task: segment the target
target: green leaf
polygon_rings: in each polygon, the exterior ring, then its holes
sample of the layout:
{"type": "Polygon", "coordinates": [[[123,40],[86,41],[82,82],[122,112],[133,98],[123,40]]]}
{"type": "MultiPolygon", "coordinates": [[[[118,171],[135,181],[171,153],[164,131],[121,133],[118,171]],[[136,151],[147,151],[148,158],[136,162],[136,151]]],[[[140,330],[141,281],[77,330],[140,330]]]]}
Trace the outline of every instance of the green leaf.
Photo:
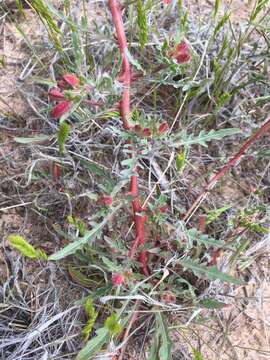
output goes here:
{"type": "Polygon", "coordinates": [[[87,287],[91,287],[93,285],[93,281],[91,280],[86,276],[78,270],[70,265],[68,267],[68,271],[73,280],[77,283],[87,288],[87,287]]]}
{"type": "Polygon", "coordinates": [[[194,356],[194,360],[204,360],[203,355],[202,356],[201,352],[194,348],[192,348],[192,351],[194,356]]]}
{"type": "Polygon", "coordinates": [[[20,13],[20,14],[25,15],[24,8],[23,7],[22,0],[15,0],[15,2],[17,6],[20,13]]]}
{"type": "Polygon", "coordinates": [[[104,182],[105,185],[107,189],[107,194],[111,193],[116,184],[116,182],[111,175],[111,174],[107,169],[100,165],[91,161],[92,160],[87,160],[81,159],[80,162],[80,164],[89,170],[90,170],[90,172],[100,177],[101,177],[101,181],[104,182]]]}
{"type": "Polygon", "coordinates": [[[193,144],[199,144],[203,146],[207,147],[207,142],[214,140],[221,140],[222,138],[236,134],[240,132],[240,129],[232,128],[228,128],[230,129],[213,130],[213,129],[207,133],[203,130],[200,133],[197,137],[192,136],[194,135],[187,136],[186,135],[181,133],[176,135],[175,138],[176,141],[172,142],[173,147],[184,146],[189,146],[193,144]],[[178,140],[179,138],[183,138],[179,141],[178,140]]]}
{"type": "Polygon", "coordinates": [[[177,153],[176,160],[176,168],[178,172],[182,172],[183,168],[184,169],[186,162],[186,151],[184,151],[182,152],[178,154],[177,153]]]}
{"type": "Polygon", "coordinates": [[[104,227],[115,212],[117,212],[121,205],[116,206],[118,207],[112,208],[111,207],[111,211],[103,220],[103,221],[98,224],[90,231],[89,231],[82,237],[55,253],[49,256],[49,260],[59,260],[65,257],[74,253],[88,243],[92,243],[95,239],[99,231],[104,227]]]}
{"type": "Polygon", "coordinates": [[[207,215],[206,224],[210,224],[216,220],[225,212],[233,206],[229,204],[223,207],[216,209],[208,211],[207,215]]]}
{"type": "Polygon", "coordinates": [[[221,4],[221,0],[215,0],[214,12],[214,16],[215,18],[219,10],[221,4]]]}
{"type": "Polygon", "coordinates": [[[155,334],[154,339],[151,346],[150,351],[148,358],[148,360],[156,360],[158,359],[158,355],[160,346],[160,333],[157,331],[155,334]]]}
{"type": "Polygon", "coordinates": [[[8,236],[8,239],[11,245],[16,249],[23,255],[30,258],[36,259],[38,258],[38,254],[34,247],[29,243],[28,243],[26,239],[25,239],[21,236],[16,234],[12,234],[8,236]]]}
{"type": "Polygon", "coordinates": [[[86,234],[87,226],[85,222],[79,218],[69,215],[67,218],[68,223],[74,226],[75,226],[76,229],[80,231],[79,232],[80,236],[84,236],[86,234]]]}
{"type": "Polygon", "coordinates": [[[68,215],[67,218],[67,220],[70,225],[74,225],[75,227],[76,223],[75,217],[71,216],[73,215],[68,215]]]}
{"type": "Polygon", "coordinates": [[[48,259],[48,255],[46,253],[43,249],[37,249],[36,252],[38,258],[43,260],[47,260],[48,259]]]}
{"type": "Polygon", "coordinates": [[[226,306],[226,304],[222,302],[218,301],[214,299],[208,298],[206,298],[204,299],[198,303],[199,307],[203,307],[209,309],[220,309],[226,306]]]}
{"type": "Polygon", "coordinates": [[[59,129],[58,136],[58,144],[60,153],[62,154],[64,153],[64,149],[65,143],[69,135],[70,131],[71,128],[69,124],[65,122],[62,122],[59,129]]]}
{"type": "Polygon", "coordinates": [[[101,349],[105,343],[109,341],[110,338],[108,329],[106,327],[102,327],[96,331],[97,335],[89,341],[88,341],[86,345],[79,353],[76,358],[76,360],[88,360],[95,356],[97,354],[98,354],[101,349]]]}
{"type": "Polygon", "coordinates": [[[259,14],[267,5],[269,1],[270,0],[259,0],[257,3],[255,8],[252,13],[250,17],[250,21],[252,22],[256,19],[259,14]]]}
{"type": "Polygon", "coordinates": [[[93,304],[93,300],[89,297],[88,297],[85,303],[85,311],[88,317],[88,321],[83,331],[85,335],[85,340],[88,340],[94,325],[97,317],[98,316],[98,312],[96,312],[96,311],[93,304]]]}
{"type": "Polygon", "coordinates": [[[117,272],[122,271],[122,267],[116,264],[107,258],[108,257],[102,256],[102,260],[106,267],[108,271],[113,272],[117,272]]]}
{"type": "Polygon", "coordinates": [[[35,249],[26,239],[19,235],[15,234],[11,234],[8,236],[8,240],[12,246],[16,249],[23,255],[29,258],[46,260],[49,258],[48,257],[44,250],[40,249],[35,249]]]}
{"type": "Polygon", "coordinates": [[[213,280],[218,279],[222,281],[228,282],[232,283],[236,285],[241,285],[242,283],[241,281],[227,274],[220,271],[215,267],[209,267],[199,264],[195,262],[190,259],[181,259],[180,262],[185,268],[192,270],[195,274],[196,275],[202,275],[206,276],[209,280],[213,280]]]}
{"type": "Polygon", "coordinates": [[[50,10],[46,3],[42,0],[33,0],[30,2],[32,7],[33,7],[40,17],[41,17],[42,21],[46,22],[50,30],[51,31],[55,32],[57,34],[61,34],[61,32],[56,22],[53,18],[50,10]]]}
{"type": "Polygon", "coordinates": [[[172,344],[171,340],[169,336],[169,330],[161,313],[157,313],[157,322],[159,327],[160,337],[160,341],[161,345],[159,351],[159,356],[160,360],[170,360],[171,358],[171,352],[172,344]]]}
{"type": "Polygon", "coordinates": [[[126,47],[126,54],[128,58],[128,59],[133,66],[139,71],[142,71],[144,74],[144,71],[142,67],[139,63],[132,55],[126,47]]]}
{"type": "Polygon", "coordinates": [[[46,141],[50,139],[50,137],[45,135],[39,135],[41,136],[29,137],[14,137],[13,140],[18,143],[23,144],[29,144],[42,142],[46,141]]]}
{"type": "Polygon", "coordinates": [[[147,17],[146,10],[143,5],[143,1],[141,0],[137,0],[137,18],[139,33],[139,39],[140,47],[143,49],[145,46],[148,40],[149,32],[147,21],[147,17]]]}
{"type": "Polygon", "coordinates": [[[196,240],[196,242],[204,244],[207,247],[214,247],[219,248],[224,247],[225,243],[221,240],[217,240],[208,236],[207,234],[204,234],[199,231],[195,228],[191,228],[187,230],[187,234],[189,239],[189,243],[193,246],[193,244],[196,240]]]}
{"type": "Polygon", "coordinates": [[[228,13],[224,15],[219,22],[216,27],[214,31],[214,36],[220,31],[225,24],[230,18],[230,13],[228,13]]]}
{"type": "Polygon", "coordinates": [[[116,336],[120,334],[122,332],[123,328],[121,324],[119,323],[118,319],[118,315],[115,313],[114,312],[111,316],[106,319],[105,323],[105,327],[108,329],[111,336],[116,336]]]}

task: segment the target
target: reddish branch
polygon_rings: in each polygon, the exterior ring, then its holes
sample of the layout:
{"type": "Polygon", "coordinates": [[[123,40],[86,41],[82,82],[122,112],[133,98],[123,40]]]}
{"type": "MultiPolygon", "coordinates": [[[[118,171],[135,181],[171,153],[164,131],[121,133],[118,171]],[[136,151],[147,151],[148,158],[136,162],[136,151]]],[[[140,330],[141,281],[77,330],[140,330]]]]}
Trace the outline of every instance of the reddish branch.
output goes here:
{"type": "MultiPolygon", "coordinates": [[[[124,128],[130,130],[129,118],[130,116],[130,95],[131,73],[131,69],[127,53],[128,48],[121,11],[121,6],[117,0],[109,0],[109,7],[111,12],[117,35],[118,43],[122,58],[122,72],[120,78],[124,86],[122,97],[119,106],[124,128]]],[[[133,209],[133,220],[134,218],[136,236],[128,256],[133,257],[138,246],[143,246],[145,243],[145,233],[144,229],[145,217],[140,214],[142,210],[139,199],[138,184],[138,177],[132,175],[130,185],[130,193],[133,199],[132,205],[133,209]]],[[[139,258],[144,274],[148,276],[147,258],[147,254],[145,250],[140,253],[139,258]]],[[[135,148],[134,150],[134,157],[135,155],[135,148]]]]}
{"type": "Polygon", "coordinates": [[[220,179],[222,177],[237,163],[253,143],[267,132],[270,130],[270,119],[268,119],[264,125],[262,125],[260,129],[248,139],[240,149],[228,162],[228,163],[223,166],[220,171],[213,176],[203,191],[198,197],[184,216],[183,220],[187,220],[195,212],[201,201],[205,198],[208,193],[216,184],[220,179]]]}

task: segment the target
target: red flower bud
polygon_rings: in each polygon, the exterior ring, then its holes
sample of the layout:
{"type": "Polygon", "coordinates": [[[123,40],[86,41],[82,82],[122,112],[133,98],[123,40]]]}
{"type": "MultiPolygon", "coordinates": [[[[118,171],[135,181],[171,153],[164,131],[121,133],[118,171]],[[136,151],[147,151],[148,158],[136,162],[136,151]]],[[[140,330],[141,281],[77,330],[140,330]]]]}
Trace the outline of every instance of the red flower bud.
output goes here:
{"type": "Polygon", "coordinates": [[[165,120],[164,123],[163,121],[159,127],[159,133],[162,134],[168,131],[169,129],[169,125],[165,120]]]}
{"type": "Polygon", "coordinates": [[[150,137],[152,134],[152,132],[150,128],[144,128],[143,131],[143,135],[147,137],[150,137]]]}
{"type": "Polygon", "coordinates": [[[53,88],[48,91],[48,93],[49,97],[53,100],[63,100],[65,97],[63,93],[59,90],[57,88],[53,88]]]}
{"type": "Polygon", "coordinates": [[[173,57],[177,60],[178,63],[185,63],[189,61],[190,61],[191,57],[189,45],[186,42],[182,41],[181,43],[177,45],[175,49],[168,54],[173,57]]]}
{"type": "Polygon", "coordinates": [[[52,109],[51,114],[52,117],[57,119],[60,118],[72,108],[72,102],[70,101],[62,101],[62,102],[58,104],[52,109]]]}
{"type": "Polygon", "coordinates": [[[168,211],[168,207],[166,205],[161,207],[160,206],[159,211],[162,213],[167,213],[168,211]]]}
{"type": "Polygon", "coordinates": [[[100,199],[100,203],[104,205],[111,206],[113,203],[113,198],[110,196],[104,196],[104,197],[100,199]]]}
{"type": "Polygon", "coordinates": [[[170,4],[172,0],[163,0],[163,3],[166,4],[170,4]]]}
{"type": "Polygon", "coordinates": [[[189,47],[187,43],[183,41],[181,43],[176,46],[176,50],[179,52],[187,52],[189,51],[189,47]]]}
{"type": "Polygon", "coordinates": [[[125,283],[125,278],[123,274],[121,273],[115,273],[112,277],[112,279],[113,285],[117,286],[121,285],[125,283]]]}
{"type": "Polygon", "coordinates": [[[69,85],[72,87],[76,87],[80,84],[80,80],[78,79],[76,75],[72,74],[65,74],[63,77],[64,81],[69,85]]]}
{"type": "Polygon", "coordinates": [[[165,293],[162,297],[162,300],[166,303],[176,303],[176,296],[173,294],[169,293],[165,293]]]}
{"type": "Polygon", "coordinates": [[[190,54],[186,53],[181,53],[183,54],[180,54],[177,56],[176,57],[177,62],[180,63],[184,63],[189,62],[191,58],[190,54]]]}

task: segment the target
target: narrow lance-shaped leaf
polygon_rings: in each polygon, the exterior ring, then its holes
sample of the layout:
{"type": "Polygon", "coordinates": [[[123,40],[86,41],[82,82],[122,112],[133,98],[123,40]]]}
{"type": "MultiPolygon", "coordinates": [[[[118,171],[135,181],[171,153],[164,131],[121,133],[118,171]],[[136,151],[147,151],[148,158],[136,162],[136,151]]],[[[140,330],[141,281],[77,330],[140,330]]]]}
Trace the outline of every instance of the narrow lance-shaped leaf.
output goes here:
{"type": "Polygon", "coordinates": [[[219,10],[221,4],[221,0],[215,0],[214,12],[214,16],[215,18],[219,10]]]}
{"type": "Polygon", "coordinates": [[[14,137],[13,140],[18,143],[23,144],[29,144],[42,142],[46,141],[50,139],[50,137],[45,135],[39,135],[41,136],[29,137],[14,137]]]}
{"type": "Polygon", "coordinates": [[[198,303],[198,306],[201,307],[209,309],[220,309],[226,307],[226,304],[222,302],[221,302],[214,299],[206,298],[204,299],[198,303]]]}
{"type": "Polygon", "coordinates": [[[135,59],[129,51],[127,48],[125,51],[128,58],[128,59],[133,66],[138,70],[143,72],[144,74],[144,71],[142,67],[139,62],[135,59]]]}
{"type": "Polygon", "coordinates": [[[79,353],[76,358],[76,360],[88,360],[90,359],[97,354],[98,354],[104,344],[109,341],[110,336],[109,335],[109,331],[105,326],[97,330],[97,335],[89,341],[88,341],[86,345],[79,353]]]}
{"type": "Polygon", "coordinates": [[[118,207],[112,208],[112,209],[110,213],[95,227],[90,231],[88,231],[85,235],[67,246],[61,250],[50,256],[49,255],[49,260],[59,260],[65,257],[74,253],[78,250],[82,248],[86,243],[94,241],[95,237],[102,227],[106,225],[109,220],[114,213],[117,212],[121,205],[116,206],[118,207]]]}
{"type": "Polygon", "coordinates": [[[199,264],[195,262],[190,259],[184,259],[180,260],[180,262],[184,267],[191,270],[196,274],[205,275],[208,279],[212,280],[214,279],[218,279],[223,281],[232,283],[236,285],[241,285],[242,283],[241,281],[227,274],[220,271],[215,267],[209,267],[199,264]]]}
{"type": "Polygon", "coordinates": [[[171,352],[172,344],[171,340],[169,336],[169,331],[164,319],[160,312],[157,315],[157,320],[159,328],[161,339],[160,337],[161,345],[159,351],[159,358],[163,360],[171,360],[171,352]]]}

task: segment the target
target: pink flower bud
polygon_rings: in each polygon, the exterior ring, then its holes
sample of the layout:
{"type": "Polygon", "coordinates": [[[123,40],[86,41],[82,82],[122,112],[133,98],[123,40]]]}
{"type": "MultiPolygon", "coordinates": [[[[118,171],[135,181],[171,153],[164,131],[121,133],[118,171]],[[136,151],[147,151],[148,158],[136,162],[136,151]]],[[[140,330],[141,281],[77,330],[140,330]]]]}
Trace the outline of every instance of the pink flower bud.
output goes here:
{"type": "Polygon", "coordinates": [[[150,137],[152,134],[152,132],[150,128],[144,128],[143,131],[143,135],[147,137],[150,137]]]}
{"type": "Polygon", "coordinates": [[[48,93],[49,97],[53,100],[63,100],[65,97],[63,93],[59,90],[57,88],[53,88],[48,91],[48,93]]]}
{"type": "Polygon", "coordinates": [[[100,203],[104,205],[111,206],[113,203],[113,198],[110,196],[105,196],[100,199],[100,203]]]}
{"type": "Polygon", "coordinates": [[[176,57],[177,62],[180,64],[180,63],[184,63],[189,62],[191,58],[190,54],[186,53],[181,53],[183,54],[180,54],[177,56],[176,57]]]}
{"type": "Polygon", "coordinates": [[[159,211],[162,213],[167,213],[168,211],[168,207],[166,205],[161,207],[160,206],[159,211]]]}
{"type": "Polygon", "coordinates": [[[176,303],[176,296],[173,294],[169,293],[165,293],[162,297],[162,299],[164,302],[165,303],[176,303]]]}
{"type": "Polygon", "coordinates": [[[186,42],[182,41],[181,43],[177,45],[175,49],[168,54],[173,57],[177,60],[178,63],[185,63],[190,61],[191,57],[189,45],[186,42]]]}
{"type": "Polygon", "coordinates": [[[76,75],[72,74],[68,74],[68,73],[64,75],[63,78],[66,83],[72,87],[76,87],[80,84],[80,80],[78,79],[76,75]]]}
{"type": "Polygon", "coordinates": [[[159,133],[162,134],[168,131],[169,129],[169,125],[165,120],[164,123],[163,121],[159,127],[159,133]]]}
{"type": "Polygon", "coordinates": [[[112,277],[112,281],[113,285],[117,286],[121,285],[125,283],[125,278],[123,274],[121,273],[115,273],[112,277]]]}
{"type": "Polygon", "coordinates": [[[166,4],[170,4],[172,0],[163,0],[163,3],[166,4]]]}
{"type": "Polygon", "coordinates": [[[51,114],[52,117],[57,119],[60,118],[72,108],[72,102],[70,101],[64,101],[58,104],[52,109],[51,114]]]}

